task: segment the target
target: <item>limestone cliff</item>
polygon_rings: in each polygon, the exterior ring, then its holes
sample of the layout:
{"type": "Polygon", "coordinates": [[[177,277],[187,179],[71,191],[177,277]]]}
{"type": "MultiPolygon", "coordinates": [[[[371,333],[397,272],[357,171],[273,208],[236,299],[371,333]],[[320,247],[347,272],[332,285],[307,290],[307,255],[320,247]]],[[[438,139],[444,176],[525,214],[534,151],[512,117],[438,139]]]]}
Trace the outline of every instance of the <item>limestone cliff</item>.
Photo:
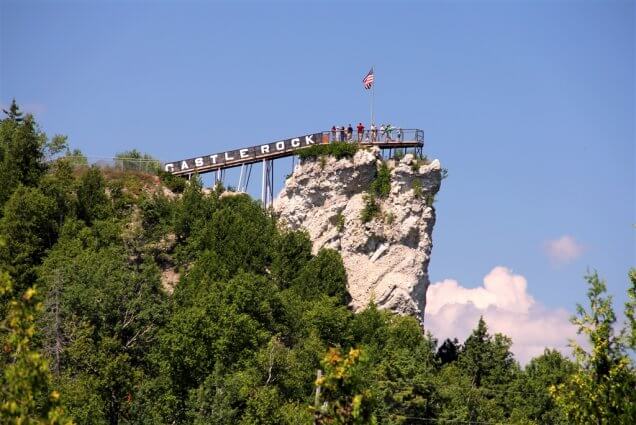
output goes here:
{"type": "Polygon", "coordinates": [[[378,149],[359,150],[353,158],[336,160],[333,156],[300,162],[273,204],[282,224],[294,229],[306,229],[313,242],[314,252],[325,246],[340,251],[347,272],[349,289],[352,299],[352,307],[357,310],[365,307],[372,298],[378,306],[422,319],[426,300],[426,290],[429,284],[428,267],[432,246],[432,232],[435,221],[435,211],[431,203],[440,187],[441,169],[439,161],[417,160],[409,153],[399,161],[389,160],[391,179],[389,196],[377,200],[381,211],[371,221],[364,223],[360,217],[365,205],[365,197],[382,161],[378,149]]]}

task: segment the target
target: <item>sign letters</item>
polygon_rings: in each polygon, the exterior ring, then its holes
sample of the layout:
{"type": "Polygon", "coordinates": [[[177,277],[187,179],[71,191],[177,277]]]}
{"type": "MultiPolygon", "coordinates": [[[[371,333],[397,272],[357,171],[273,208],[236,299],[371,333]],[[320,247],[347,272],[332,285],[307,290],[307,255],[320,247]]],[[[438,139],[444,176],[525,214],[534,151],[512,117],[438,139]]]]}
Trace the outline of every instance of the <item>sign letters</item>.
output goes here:
{"type": "Polygon", "coordinates": [[[232,150],[214,154],[167,163],[163,166],[166,172],[184,174],[182,173],[196,172],[202,169],[204,170],[218,166],[225,166],[229,167],[236,163],[236,165],[253,162],[265,158],[275,157],[279,154],[292,151],[321,143],[322,133],[317,133],[294,138],[282,140],[270,143],[237,150],[232,150]]]}

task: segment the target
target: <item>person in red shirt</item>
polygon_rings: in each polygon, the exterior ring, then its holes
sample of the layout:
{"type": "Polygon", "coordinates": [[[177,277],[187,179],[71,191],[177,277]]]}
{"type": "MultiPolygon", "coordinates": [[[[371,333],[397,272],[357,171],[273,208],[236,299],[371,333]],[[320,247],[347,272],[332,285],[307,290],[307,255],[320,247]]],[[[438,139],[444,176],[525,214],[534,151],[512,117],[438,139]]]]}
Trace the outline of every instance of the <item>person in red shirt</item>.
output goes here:
{"type": "Polygon", "coordinates": [[[364,126],[361,122],[357,126],[357,139],[358,143],[361,143],[365,127],[364,126]]]}

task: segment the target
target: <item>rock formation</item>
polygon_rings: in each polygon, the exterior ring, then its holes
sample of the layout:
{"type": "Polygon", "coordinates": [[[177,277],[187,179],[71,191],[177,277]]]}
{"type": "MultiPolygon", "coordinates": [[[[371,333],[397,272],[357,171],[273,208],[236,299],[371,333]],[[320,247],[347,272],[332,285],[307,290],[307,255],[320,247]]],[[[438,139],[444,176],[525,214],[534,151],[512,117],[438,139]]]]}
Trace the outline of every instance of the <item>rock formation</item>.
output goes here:
{"type": "Polygon", "coordinates": [[[381,211],[372,219],[364,224],[361,218],[368,192],[382,162],[378,148],[358,150],[353,158],[322,157],[315,160],[306,160],[297,165],[275,202],[274,208],[282,224],[290,228],[307,230],[313,243],[314,253],[324,247],[336,249],[341,253],[347,273],[352,307],[356,310],[363,309],[372,299],[380,308],[387,308],[399,313],[413,315],[422,321],[426,300],[426,290],[429,284],[428,267],[432,246],[431,236],[435,220],[435,211],[432,202],[441,182],[441,167],[438,159],[431,162],[407,154],[400,160],[387,160],[390,171],[390,193],[383,199],[377,199],[381,211]]]}

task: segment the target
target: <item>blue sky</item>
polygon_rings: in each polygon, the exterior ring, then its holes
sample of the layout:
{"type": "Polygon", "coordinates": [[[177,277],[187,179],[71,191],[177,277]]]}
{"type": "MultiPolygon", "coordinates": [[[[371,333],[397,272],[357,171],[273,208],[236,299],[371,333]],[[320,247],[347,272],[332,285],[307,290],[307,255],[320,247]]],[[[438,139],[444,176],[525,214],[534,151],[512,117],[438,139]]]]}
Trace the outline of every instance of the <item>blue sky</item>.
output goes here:
{"type": "MultiPolygon", "coordinates": [[[[448,172],[436,204],[438,215],[430,270],[432,282],[452,277],[468,288],[478,286],[494,266],[505,266],[528,280],[528,292],[546,307],[573,310],[575,303],[585,301],[584,275],[588,267],[600,270],[617,302],[624,302],[628,267],[636,265],[635,194],[635,7],[633,1],[562,1],[226,2],[161,1],[41,2],[0,0],[0,101],[4,106],[14,97],[34,114],[47,134],[68,134],[72,146],[93,157],[108,156],[134,147],[167,161],[256,144],[369,119],[369,98],[360,81],[371,65],[376,65],[376,120],[426,130],[426,154],[439,159],[448,172]],[[547,242],[567,236],[576,250],[569,261],[553,262],[545,252],[547,242]]],[[[289,171],[288,164],[278,166],[279,186],[289,171]]]]}

